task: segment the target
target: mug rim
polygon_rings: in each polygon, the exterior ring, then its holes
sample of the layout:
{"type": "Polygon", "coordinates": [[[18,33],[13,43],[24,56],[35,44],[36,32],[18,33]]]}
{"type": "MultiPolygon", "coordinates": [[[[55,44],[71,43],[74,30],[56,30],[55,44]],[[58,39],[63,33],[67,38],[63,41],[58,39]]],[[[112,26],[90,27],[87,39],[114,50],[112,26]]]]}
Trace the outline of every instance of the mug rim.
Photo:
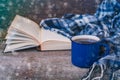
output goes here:
{"type": "MultiPolygon", "coordinates": [[[[100,42],[100,38],[96,36],[93,35],[77,35],[77,36],[74,36],[71,38],[72,41],[76,43],[78,43],[78,42],[74,41],[78,39],[85,39],[86,38],[86,39],[93,39],[93,40],[96,40],[96,42],[95,43],[100,42]]],[[[81,44],[79,43],[79,44],[81,44]]],[[[82,44],[83,44],[83,43],[82,44]]]]}

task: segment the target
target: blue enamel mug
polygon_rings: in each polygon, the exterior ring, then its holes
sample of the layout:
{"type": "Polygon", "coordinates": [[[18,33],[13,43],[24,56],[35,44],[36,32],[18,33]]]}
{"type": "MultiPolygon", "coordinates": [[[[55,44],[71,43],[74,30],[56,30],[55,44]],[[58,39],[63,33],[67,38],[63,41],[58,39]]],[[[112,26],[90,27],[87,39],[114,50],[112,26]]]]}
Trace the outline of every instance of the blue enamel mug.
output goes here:
{"type": "Polygon", "coordinates": [[[71,45],[72,50],[71,57],[72,64],[78,67],[85,68],[90,68],[95,61],[96,61],[102,57],[103,57],[109,54],[110,48],[108,44],[102,43],[102,39],[101,41],[100,38],[96,36],[88,35],[78,35],[80,36],[76,36],[72,37],[72,47],[71,45]]]}

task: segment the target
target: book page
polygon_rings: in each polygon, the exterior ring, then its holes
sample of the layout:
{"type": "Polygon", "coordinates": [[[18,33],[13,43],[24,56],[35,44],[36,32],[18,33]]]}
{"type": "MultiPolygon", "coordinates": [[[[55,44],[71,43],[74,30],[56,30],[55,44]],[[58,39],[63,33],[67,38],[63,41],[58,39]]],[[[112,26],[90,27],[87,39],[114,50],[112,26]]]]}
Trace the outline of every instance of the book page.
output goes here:
{"type": "Polygon", "coordinates": [[[38,43],[31,39],[22,37],[16,36],[14,34],[14,37],[7,37],[6,44],[16,43],[25,42],[30,42],[36,45],[40,45],[38,43]]]}
{"type": "Polygon", "coordinates": [[[15,29],[11,29],[6,36],[5,39],[12,39],[23,40],[27,40],[27,41],[31,40],[35,42],[32,37],[24,33],[20,32],[20,31],[15,29]]]}
{"type": "Polygon", "coordinates": [[[70,43],[71,42],[70,39],[69,39],[66,37],[59,34],[58,33],[47,30],[46,30],[42,28],[41,29],[41,43],[48,41],[52,41],[50,40],[55,41],[61,41],[70,43]]]}
{"type": "Polygon", "coordinates": [[[42,52],[43,51],[50,50],[70,50],[71,48],[71,43],[67,42],[59,41],[47,41],[43,43],[41,47],[42,52]]]}
{"type": "MultiPolygon", "coordinates": [[[[26,34],[31,36],[37,40],[39,43],[40,39],[40,28],[38,24],[31,20],[27,18],[17,15],[16,16],[11,25],[10,29],[13,28],[14,28],[26,34]]],[[[9,33],[9,30],[8,31],[9,33]]]]}
{"type": "Polygon", "coordinates": [[[18,50],[29,48],[39,46],[29,42],[24,42],[26,43],[21,43],[11,44],[7,44],[7,45],[4,51],[5,52],[13,51],[18,50]]]}
{"type": "Polygon", "coordinates": [[[28,35],[16,30],[17,29],[11,29],[6,36],[6,40],[7,38],[6,43],[7,44],[21,42],[31,42],[38,45],[40,44],[35,41],[34,42],[34,38],[33,40],[32,37],[28,35]]]}

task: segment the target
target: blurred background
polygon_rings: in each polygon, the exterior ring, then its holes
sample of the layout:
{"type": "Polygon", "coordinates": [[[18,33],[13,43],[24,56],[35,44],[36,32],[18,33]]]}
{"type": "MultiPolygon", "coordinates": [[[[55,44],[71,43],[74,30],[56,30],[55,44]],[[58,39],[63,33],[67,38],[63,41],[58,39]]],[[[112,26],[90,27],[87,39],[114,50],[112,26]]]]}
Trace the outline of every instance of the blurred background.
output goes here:
{"type": "Polygon", "coordinates": [[[98,6],[98,4],[102,1],[100,0],[0,0],[0,38],[1,38],[5,37],[7,29],[11,23],[14,18],[16,14],[18,14],[22,16],[27,17],[31,19],[39,24],[42,19],[50,18],[55,17],[59,17],[63,16],[63,15],[68,13],[81,14],[93,14],[98,6]]]}

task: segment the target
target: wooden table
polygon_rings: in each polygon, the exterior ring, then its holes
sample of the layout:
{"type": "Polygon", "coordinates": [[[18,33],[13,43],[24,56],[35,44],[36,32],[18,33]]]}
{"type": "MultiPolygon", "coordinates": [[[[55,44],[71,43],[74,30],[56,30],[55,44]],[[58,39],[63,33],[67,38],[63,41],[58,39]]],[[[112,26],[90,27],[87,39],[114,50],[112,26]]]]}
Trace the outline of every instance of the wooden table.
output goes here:
{"type": "Polygon", "coordinates": [[[87,69],[82,69],[77,67],[73,65],[72,66],[71,59],[71,52],[70,50],[66,51],[47,51],[43,52],[32,49],[30,50],[21,51],[17,52],[9,53],[4,54],[6,53],[0,55],[0,80],[78,80],[89,70],[87,69]]]}

